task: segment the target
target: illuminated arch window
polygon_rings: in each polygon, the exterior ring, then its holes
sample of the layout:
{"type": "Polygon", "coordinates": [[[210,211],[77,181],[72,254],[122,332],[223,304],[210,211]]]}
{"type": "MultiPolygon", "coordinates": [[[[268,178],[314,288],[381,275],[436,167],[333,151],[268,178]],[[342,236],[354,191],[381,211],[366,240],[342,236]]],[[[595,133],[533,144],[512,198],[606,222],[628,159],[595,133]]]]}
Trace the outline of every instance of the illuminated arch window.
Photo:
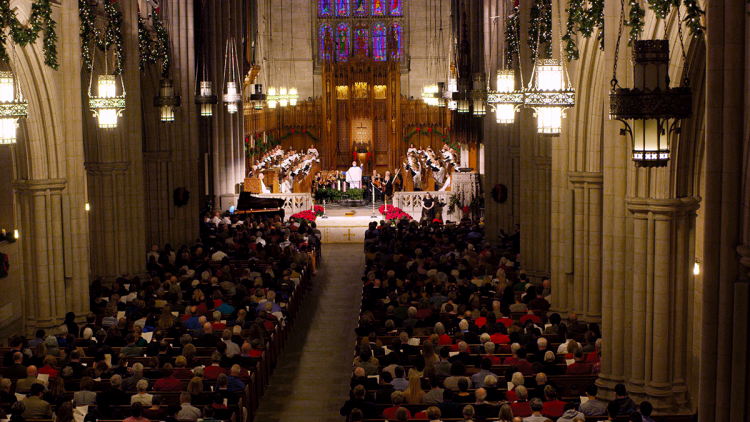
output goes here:
{"type": "Polygon", "coordinates": [[[372,0],[372,16],[385,16],[386,14],[386,4],[388,0],[372,0]]]}
{"type": "Polygon", "coordinates": [[[319,17],[329,17],[333,16],[333,4],[335,0],[318,0],[318,13],[319,17]]]}
{"type": "Polygon", "coordinates": [[[374,60],[379,61],[385,61],[387,58],[387,45],[386,41],[387,37],[387,33],[385,24],[381,22],[378,22],[373,25],[372,34],[372,46],[373,56],[374,60]]]}
{"type": "Polygon", "coordinates": [[[356,27],[354,31],[354,42],[353,40],[354,55],[365,54],[366,56],[368,52],[369,40],[369,31],[367,27],[356,27]]]}
{"type": "Polygon", "coordinates": [[[349,0],[335,0],[335,8],[336,16],[341,17],[345,17],[349,16],[349,0]]]}
{"type": "Polygon", "coordinates": [[[351,7],[352,5],[352,14],[355,16],[368,16],[369,12],[368,7],[368,0],[351,0],[352,2],[351,7]]]}
{"type": "Polygon", "coordinates": [[[324,23],[320,25],[318,33],[318,51],[320,60],[331,60],[331,52],[333,49],[333,29],[330,24],[324,23]]]}
{"type": "Polygon", "coordinates": [[[403,59],[403,29],[402,25],[398,23],[394,23],[391,27],[390,34],[391,41],[390,46],[390,54],[392,60],[399,61],[403,59]]]}
{"type": "Polygon", "coordinates": [[[403,7],[404,0],[389,0],[390,6],[390,15],[393,16],[403,16],[403,12],[404,6],[403,7]]]}
{"type": "Polygon", "coordinates": [[[343,22],[337,25],[335,33],[336,53],[336,59],[341,62],[347,62],[350,50],[350,40],[351,36],[350,32],[350,28],[348,24],[343,22]]]}

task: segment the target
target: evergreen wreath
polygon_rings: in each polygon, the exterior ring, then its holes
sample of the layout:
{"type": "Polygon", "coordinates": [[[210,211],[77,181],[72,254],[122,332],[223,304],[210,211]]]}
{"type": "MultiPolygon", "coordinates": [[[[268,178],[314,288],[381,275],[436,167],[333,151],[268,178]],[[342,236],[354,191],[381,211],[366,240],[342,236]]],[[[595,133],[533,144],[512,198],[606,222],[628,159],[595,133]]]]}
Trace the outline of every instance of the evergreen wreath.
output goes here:
{"type": "Polygon", "coordinates": [[[6,47],[7,39],[6,28],[15,43],[22,47],[37,41],[40,32],[43,32],[43,49],[46,65],[55,70],[58,70],[57,51],[57,45],[56,22],[52,19],[51,0],[38,0],[31,6],[31,13],[27,25],[23,25],[10,7],[10,1],[0,2],[0,55],[0,61],[9,62],[9,56],[6,47]]]}
{"type": "Polygon", "coordinates": [[[566,31],[562,38],[568,61],[579,58],[579,52],[576,41],[577,34],[579,34],[584,38],[589,38],[597,30],[597,37],[600,49],[603,50],[604,46],[604,0],[569,0],[566,10],[568,14],[568,19],[566,23],[566,31]]]}
{"type": "Polygon", "coordinates": [[[96,47],[101,51],[107,51],[110,47],[114,46],[114,53],[115,59],[113,73],[115,75],[122,75],[123,71],[124,56],[123,49],[123,38],[121,29],[123,21],[123,15],[117,6],[116,0],[109,0],[104,3],[104,9],[107,19],[107,23],[104,29],[104,34],[96,27],[95,16],[92,10],[91,5],[87,0],[79,0],[79,17],[81,22],[80,27],[81,51],[84,68],[90,72],[93,68],[92,47],[96,47]]]}

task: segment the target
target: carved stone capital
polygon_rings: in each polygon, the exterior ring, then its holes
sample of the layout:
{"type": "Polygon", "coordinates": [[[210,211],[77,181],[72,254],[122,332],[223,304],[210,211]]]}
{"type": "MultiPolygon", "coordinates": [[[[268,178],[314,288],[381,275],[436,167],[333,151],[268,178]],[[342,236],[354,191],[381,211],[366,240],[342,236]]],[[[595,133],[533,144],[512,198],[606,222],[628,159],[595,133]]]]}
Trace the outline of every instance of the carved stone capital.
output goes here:
{"type": "Polygon", "coordinates": [[[629,197],[625,199],[628,209],[633,215],[634,218],[648,218],[648,214],[653,214],[656,219],[669,219],[679,215],[685,215],[693,213],[699,208],[702,197],[689,197],[665,199],[661,199],[634,197],[629,197]]]}
{"type": "Polygon", "coordinates": [[[597,189],[601,189],[603,185],[603,172],[568,172],[568,179],[571,184],[573,184],[574,188],[581,187],[585,187],[597,189]]]}
{"type": "Polygon", "coordinates": [[[67,186],[67,179],[63,178],[61,179],[23,179],[17,180],[13,183],[13,187],[17,192],[22,193],[44,194],[47,192],[60,194],[67,186]]]}
{"type": "Polygon", "coordinates": [[[94,162],[85,162],[84,166],[86,170],[89,174],[97,174],[97,175],[113,173],[121,173],[127,171],[129,167],[130,162],[110,162],[106,163],[94,162]]]}

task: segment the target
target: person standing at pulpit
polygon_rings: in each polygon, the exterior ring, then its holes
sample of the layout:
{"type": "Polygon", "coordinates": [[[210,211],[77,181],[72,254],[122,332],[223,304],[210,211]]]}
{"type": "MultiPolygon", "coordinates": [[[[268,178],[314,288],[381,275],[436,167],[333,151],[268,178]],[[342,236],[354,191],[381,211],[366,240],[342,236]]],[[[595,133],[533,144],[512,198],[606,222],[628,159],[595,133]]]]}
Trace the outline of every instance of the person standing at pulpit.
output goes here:
{"type": "Polygon", "coordinates": [[[347,170],[346,175],[346,181],[350,189],[354,188],[361,189],[362,173],[361,162],[358,168],[356,161],[353,161],[351,167],[347,170]]]}

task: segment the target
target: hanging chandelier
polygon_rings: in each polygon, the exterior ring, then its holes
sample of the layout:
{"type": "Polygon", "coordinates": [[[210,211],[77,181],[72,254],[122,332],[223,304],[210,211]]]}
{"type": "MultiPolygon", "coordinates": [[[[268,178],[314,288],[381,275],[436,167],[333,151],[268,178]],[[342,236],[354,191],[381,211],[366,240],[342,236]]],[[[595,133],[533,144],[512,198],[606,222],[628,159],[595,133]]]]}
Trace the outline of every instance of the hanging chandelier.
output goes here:
{"type": "Polygon", "coordinates": [[[162,78],[160,84],[159,95],[154,97],[154,107],[160,108],[160,121],[166,123],[172,123],[175,119],[174,108],[181,106],[181,96],[176,95],[173,80],[168,78],[162,78]]]}
{"type": "Polygon", "coordinates": [[[539,134],[556,136],[560,134],[565,110],[575,105],[575,92],[571,86],[563,60],[553,59],[542,59],[536,58],[531,79],[524,96],[524,106],[534,109],[537,120],[537,130],[539,134]]]}
{"type": "Polygon", "coordinates": [[[213,117],[213,106],[218,103],[218,97],[213,92],[213,83],[209,80],[208,73],[208,63],[206,55],[207,45],[207,34],[208,23],[206,1],[204,0],[202,4],[203,27],[201,33],[201,56],[199,64],[200,68],[197,74],[201,75],[200,80],[196,77],[197,87],[194,100],[200,109],[200,116],[205,117],[213,117]]]}
{"type": "Polygon", "coordinates": [[[108,50],[104,50],[105,73],[97,77],[97,96],[92,95],[93,76],[94,72],[93,60],[91,61],[90,72],[89,95],[89,107],[96,118],[101,129],[112,129],[117,127],[118,119],[122,114],[126,106],[124,81],[123,83],[122,74],[108,74],[108,65],[107,54],[108,50]],[[122,94],[117,96],[117,79],[119,75],[120,83],[122,90],[122,94]]]}
{"type": "Polygon", "coordinates": [[[234,37],[230,36],[226,44],[224,68],[224,73],[226,84],[226,90],[223,99],[227,107],[227,112],[231,114],[237,114],[242,97],[241,87],[238,83],[239,73],[239,68],[234,37]]]}
{"type": "MultiPolygon", "coordinates": [[[[632,142],[632,159],[638,167],[657,167],[666,166],[670,158],[669,137],[672,133],[679,133],[679,121],[692,115],[692,97],[687,78],[683,78],[683,86],[673,88],[669,87],[669,40],[636,40],[633,44],[633,89],[618,87],[616,76],[612,81],[612,90],[610,94],[610,118],[621,121],[626,127],[620,131],[622,135],[630,135],[632,142]]],[[[618,60],[615,56],[615,67],[618,60]]]]}
{"type": "MultiPolygon", "coordinates": [[[[19,86],[12,70],[0,72],[0,144],[15,144],[17,141],[17,135],[18,119],[28,117],[28,102],[23,99],[19,86]]],[[[13,67],[11,62],[11,70],[13,67]]]]}
{"type": "Polygon", "coordinates": [[[250,99],[253,103],[255,110],[261,110],[265,101],[267,97],[262,91],[262,84],[254,84],[253,88],[254,92],[250,95],[250,99]]]}
{"type": "Polygon", "coordinates": [[[268,88],[268,92],[267,99],[269,109],[275,109],[277,106],[277,102],[278,104],[279,97],[277,93],[276,87],[272,86],[268,88]]]}
{"type": "Polygon", "coordinates": [[[495,112],[497,123],[506,125],[514,123],[515,119],[515,115],[520,106],[524,103],[523,97],[523,93],[515,89],[515,70],[497,70],[496,83],[497,90],[488,93],[488,103],[493,105],[495,112]]]}
{"type": "Polygon", "coordinates": [[[481,117],[486,114],[486,106],[485,101],[487,97],[488,90],[486,88],[486,76],[482,73],[476,73],[473,78],[473,88],[470,94],[472,101],[473,116],[481,117]]]}

